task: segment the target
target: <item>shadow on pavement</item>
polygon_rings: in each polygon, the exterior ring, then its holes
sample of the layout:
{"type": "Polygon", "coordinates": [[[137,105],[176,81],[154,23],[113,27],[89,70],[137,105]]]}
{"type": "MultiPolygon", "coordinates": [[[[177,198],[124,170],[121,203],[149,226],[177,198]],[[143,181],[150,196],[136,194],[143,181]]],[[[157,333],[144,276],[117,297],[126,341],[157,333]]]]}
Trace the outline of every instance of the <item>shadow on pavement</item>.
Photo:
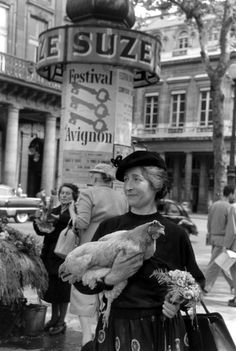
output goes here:
{"type": "Polygon", "coordinates": [[[0,341],[0,348],[4,351],[13,350],[22,351],[20,350],[45,351],[79,351],[81,343],[81,332],[75,331],[69,328],[64,334],[60,334],[55,336],[49,336],[48,334],[44,333],[38,336],[30,337],[25,336],[19,337],[13,337],[7,340],[0,341]]]}

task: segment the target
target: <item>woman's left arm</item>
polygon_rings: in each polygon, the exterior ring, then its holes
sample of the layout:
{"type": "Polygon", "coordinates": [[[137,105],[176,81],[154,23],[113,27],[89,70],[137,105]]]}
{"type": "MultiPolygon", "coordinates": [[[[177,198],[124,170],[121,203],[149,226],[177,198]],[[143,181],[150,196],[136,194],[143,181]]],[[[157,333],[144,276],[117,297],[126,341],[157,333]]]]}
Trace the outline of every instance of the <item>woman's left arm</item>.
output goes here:
{"type": "Polygon", "coordinates": [[[76,289],[82,293],[87,295],[91,295],[98,294],[105,290],[112,290],[113,288],[113,286],[112,285],[108,285],[103,282],[105,281],[97,282],[95,289],[91,289],[88,285],[83,285],[82,281],[79,281],[79,282],[72,283],[76,289]]]}

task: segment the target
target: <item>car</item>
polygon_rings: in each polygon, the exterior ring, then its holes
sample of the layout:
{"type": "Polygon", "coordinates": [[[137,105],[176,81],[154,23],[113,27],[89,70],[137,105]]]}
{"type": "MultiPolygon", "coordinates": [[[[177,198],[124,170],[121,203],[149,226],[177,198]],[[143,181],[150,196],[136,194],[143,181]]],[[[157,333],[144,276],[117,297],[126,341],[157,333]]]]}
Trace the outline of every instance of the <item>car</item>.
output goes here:
{"type": "Polygon", "coordinates": [[[41,200],[40,198],[33,197],[29,197],[25,194],[18,196],[15,190],[11,187],[6,185],[0,184],[0,217],[14,218],[17,223],[22,223],[26,222],[29,218],[29,216],[34,214],[39,207],[41,200]]]}
{"type": "Polygon", "coordinates": [[[165,198],[158,201],[157,206],[158,212],[172,221],[179,225],[185,230],[188,235],[198,235],[198,231],[197,226],[193,222],[190,217],[188,213],[183,206],[179,203],[173,200],[165,198]]]}

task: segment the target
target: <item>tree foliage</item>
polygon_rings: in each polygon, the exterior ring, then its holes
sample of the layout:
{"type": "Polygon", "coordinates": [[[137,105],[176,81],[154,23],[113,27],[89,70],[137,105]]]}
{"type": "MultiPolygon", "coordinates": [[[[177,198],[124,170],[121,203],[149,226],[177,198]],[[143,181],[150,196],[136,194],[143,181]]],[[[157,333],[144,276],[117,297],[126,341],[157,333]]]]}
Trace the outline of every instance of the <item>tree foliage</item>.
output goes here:
{"type": "Polygon", "coordinates": [[[224,140],[224,110],[223,106],[224,100],[224,94],[222,88],[223,79],[230,64],[232,48],[234,50],[235,41],[232,42],[232,33],[236,32],[235,20],[236,18],[236,0],[227,0],[223,1],[217,0],[133,0],[133,5],[142,5],[148,10],[164,16],[174,10],[177,15],[185,15],[187,24],[196,26],[199,36],[199,41],[201,58],[205,68],[206,73],[208,74],[211,86],[212,98],[213,132],[214,174],[215,172],[214,183],[214,198],[217,199],[221,194],[226,181],[226,152],[224,140]],[[209,22],[207,19],[210,15],[214,16],[214,26],[218,28],[219,32],[219,46],[220,52],[217,58],[213,60],[208,51],[208,40],[209,22]]]}

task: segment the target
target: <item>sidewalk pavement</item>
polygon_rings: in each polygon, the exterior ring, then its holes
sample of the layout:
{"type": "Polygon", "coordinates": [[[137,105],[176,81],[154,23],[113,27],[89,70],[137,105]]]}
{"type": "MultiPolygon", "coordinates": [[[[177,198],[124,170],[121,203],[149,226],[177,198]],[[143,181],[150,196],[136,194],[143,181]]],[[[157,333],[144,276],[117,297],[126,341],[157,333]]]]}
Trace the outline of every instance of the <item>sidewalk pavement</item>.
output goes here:
{"type": "MultiPolygon", "coordinates": [[[[81,347],[81,343],[82,335],[78,317],[72,314],[68,311],[66,316],[66,320],[67,328],[64,334],[52,336],[45,332],[40,333],[40,335],[36,336],[31,336],[11,337],[6,340],[0,340],[0,351],[42,351],[80,351],[81,347]]],[[[32,289],[28,288],[24,290],[24,295],[27,300],[28,304],[38,304],[38,298],[35,292],[32,289]]],[[[50,319],[51,314],[51,310],[50,305],[45,302],[41,302],[47,306],[46,321],[50,319]]],[[[95,331],[96,324],[94,319],[93,328],[93,333],[95,331]]]]}

